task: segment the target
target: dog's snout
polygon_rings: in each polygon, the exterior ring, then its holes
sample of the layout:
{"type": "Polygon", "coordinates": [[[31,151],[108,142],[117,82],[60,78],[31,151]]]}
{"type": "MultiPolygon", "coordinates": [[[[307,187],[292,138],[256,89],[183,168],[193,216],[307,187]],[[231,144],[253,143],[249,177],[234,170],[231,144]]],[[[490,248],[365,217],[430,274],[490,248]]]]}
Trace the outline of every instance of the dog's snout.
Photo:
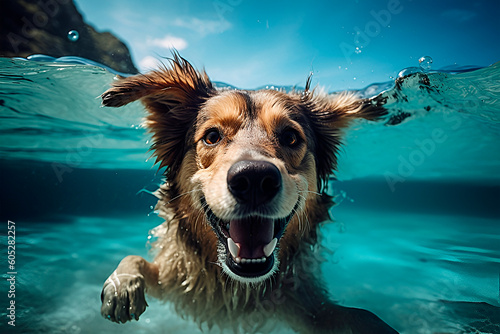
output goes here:
{"type": "Polygon", "coordinates": [[[257,205],[267,202],[274,198],[282,186],[282,178],[279,169],[272,163],[265,161],[245,161],[236,162],[229,170],[227,176],[227,182],[229,190],[238,202],[257,205]]]}

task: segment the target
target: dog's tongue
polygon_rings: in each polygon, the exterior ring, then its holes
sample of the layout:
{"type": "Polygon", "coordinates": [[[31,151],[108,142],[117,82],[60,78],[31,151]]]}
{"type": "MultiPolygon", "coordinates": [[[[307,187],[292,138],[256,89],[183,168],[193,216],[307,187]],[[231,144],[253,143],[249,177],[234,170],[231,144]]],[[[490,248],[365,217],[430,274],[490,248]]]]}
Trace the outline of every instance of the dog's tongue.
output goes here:
{"type": "Polygon", "coordinates": [[[250,217],[248,218],[231,220],[229,232],[230,236],[233,240],[240,248],[238,256],[242,258],[261,258],[265,256],[264,254],[263,247],[269,243],[273,239],[274,233],[274,220],[260,217],[250,217]]]}

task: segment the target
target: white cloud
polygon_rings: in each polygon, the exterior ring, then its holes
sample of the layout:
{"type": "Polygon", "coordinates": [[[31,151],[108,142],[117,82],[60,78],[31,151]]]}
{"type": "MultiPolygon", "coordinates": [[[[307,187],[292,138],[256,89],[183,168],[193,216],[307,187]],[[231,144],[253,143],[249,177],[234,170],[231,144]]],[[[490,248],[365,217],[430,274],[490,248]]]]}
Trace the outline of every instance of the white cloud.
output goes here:
{"type": "Polygon", "coordinates": [[[146,56],[139,61],[139,70],[142,72],[144,72],[158,67],[158,64],[160,64],[160,61],[155,58],[151,56],[146,56]]]}
{"type": "Polygon", "coordinates": [[[178,18],[168,23],[171,24],[170,25],[183,28],[186,28],[199,33],[202,37],[210,34],[214,34],[221,33],[231,28],[231,23],[224,19],[216,20],[205,20],[199,19],[195,17],[185,18],[187,19],[178,18]]]}
{"type": "Polygon", "coordinates": [[[187,41],[182,38],[170,35],[166,35],[166,36],[162,38],[148,39],[146,43],[150,46],[155,46],[167,49],[173,49],[182,50],[186,49],[188,45],[187,41]]]}

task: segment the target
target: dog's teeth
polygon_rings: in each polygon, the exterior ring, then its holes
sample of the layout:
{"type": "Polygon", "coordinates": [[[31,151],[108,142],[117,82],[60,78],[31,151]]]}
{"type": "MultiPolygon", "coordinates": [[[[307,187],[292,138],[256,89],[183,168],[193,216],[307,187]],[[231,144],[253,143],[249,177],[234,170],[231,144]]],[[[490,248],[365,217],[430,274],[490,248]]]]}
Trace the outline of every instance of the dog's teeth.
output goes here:
{"type": "Polygon", "coordinates": [[[236,257],[235,260],[236,263],[246,264],[257,263],[263,263],[266,261],[266,257],[258,258],[246,258],[236,257]]]}
{"type": "Polygon", "coordinates": [[[230,252],[233,257],[233,258],[237,259],[238,257],[239,249],[240,249],[238,245],[230,238],[227,239],[228,245],[228,247],[230,252]]]}
{"type": "Polygon", "coordinates": [[[269,257],[273,252],[277,244],[277,238],[274,238],[270,243],[263,247],[263,250],[266,257],[269,257]]]}

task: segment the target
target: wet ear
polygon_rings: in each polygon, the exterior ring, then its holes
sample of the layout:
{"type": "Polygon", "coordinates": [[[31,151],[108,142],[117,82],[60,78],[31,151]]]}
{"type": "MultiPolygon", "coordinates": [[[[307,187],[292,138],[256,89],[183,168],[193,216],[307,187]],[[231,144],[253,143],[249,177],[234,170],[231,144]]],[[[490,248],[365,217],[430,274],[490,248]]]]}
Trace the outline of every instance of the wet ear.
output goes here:
{"type": "Polygon", "coordinates": [[[373,121],[380,119],[386,115],[387,115],[387,110],[378,103],[370,99],[362,99],[356,96],[355,94],[347,92],[337,94],[324,96],[321,100],[320,106],[324,111],[323,117],[326,122],[333,126],[342,128],[348,126],[352,120],[361,118],[373,121]]]}
{"type": "Polygon", "coordinates": [[[109,90],[102,94],[102,102],[104,106],[119,107],[139,99],[148,111],[148,115],[145,121],[145,125],[153,135],[153,143],[151,147],[156,157],[156,162],[160,162],[160,167],[167,167],[167,174],[178,169],[186,150],[186,145],[188,141],[188,136],[197,116],[200,107],[206,100],[215,93],[215,89],[205,72],[196,71],[192,65],[175,52],[173,59],[169,60],[169,66],[144,74],[119,79],[109,90]]]}
{"type": "Polygon", "coordinates": [[[341,142],[343,131],[349,124],[352,120],[360,118],[370,120],[376,120],[381,118],[387,114],[386,109],[368,99],[361,99],[350,93],[342,93],[334,95],[329,95],[321,94],[314,97],[312,92],[308,93],[306,91],[305,98],[306,104],[310,113],[311,124],[316,137],[315,148],[317,159],[318,184],[325,185],[329,176],[336,170],[337,164],[337,157],[341,142]]]}

